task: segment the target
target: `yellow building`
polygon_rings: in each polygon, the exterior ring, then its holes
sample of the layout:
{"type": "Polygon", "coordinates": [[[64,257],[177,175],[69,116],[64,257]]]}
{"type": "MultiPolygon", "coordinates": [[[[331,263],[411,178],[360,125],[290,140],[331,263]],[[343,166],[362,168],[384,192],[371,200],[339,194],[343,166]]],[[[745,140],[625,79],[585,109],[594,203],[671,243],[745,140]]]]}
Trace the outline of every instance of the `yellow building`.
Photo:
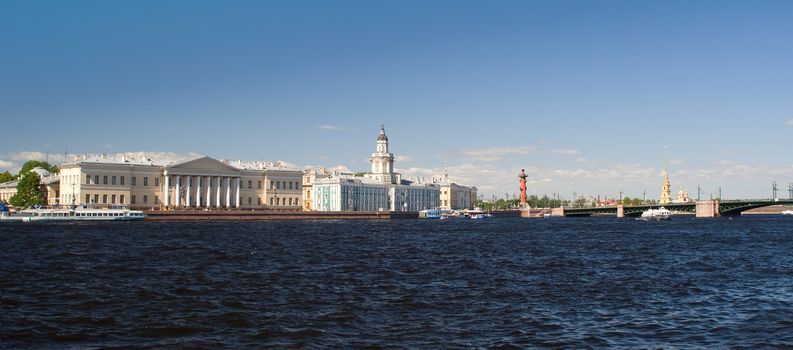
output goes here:
{"type": "Polygon", "coordinates": [[[263,209],[300,210],[302,203],[301,189],[302,171],[284,169],[277,163],[220,161],[207,156],[174,163],[164,164],[147,158],[92,156],[61,165],[61,183],[60,200],[65,203],[85,204],[99,206],[121,205],[144,209],[263,209]]]}

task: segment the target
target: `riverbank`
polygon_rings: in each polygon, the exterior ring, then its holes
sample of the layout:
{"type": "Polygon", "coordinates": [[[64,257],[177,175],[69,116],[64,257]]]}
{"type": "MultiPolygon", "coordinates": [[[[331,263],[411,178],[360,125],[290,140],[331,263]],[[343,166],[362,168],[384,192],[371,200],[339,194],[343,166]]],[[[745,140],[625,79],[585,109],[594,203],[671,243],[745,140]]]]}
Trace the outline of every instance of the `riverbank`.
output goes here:
{"type": "MultiPolygon", "coordinates": [[[[224,220],[326,220],[385,219],[418,219],[418,212],[332,212],[310,211],[266,211],[216,210],[212,211],[190,210],[173,210],[165,211],[154,210],[145,212],[149,221],[201,221],[224,220]]],[[[498,211],[490,213],[495,217],[520,217],[520,211],[498,211]]]]}

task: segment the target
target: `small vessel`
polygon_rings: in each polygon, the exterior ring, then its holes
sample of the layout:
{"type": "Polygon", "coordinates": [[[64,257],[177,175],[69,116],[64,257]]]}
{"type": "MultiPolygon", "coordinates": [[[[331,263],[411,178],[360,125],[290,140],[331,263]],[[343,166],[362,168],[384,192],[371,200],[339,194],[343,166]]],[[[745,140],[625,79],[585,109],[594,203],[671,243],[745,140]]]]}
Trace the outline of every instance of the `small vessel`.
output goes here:
{"type": "Polygon", "coordinates": [[[667,220],[671,218],[672,212],[667,209],[663,207],[656,209],[649,209],[641,213],[641,219],[646,220],[667,220]]]}
{"type": "Polygon", "coordinates": [[[492,218],[493,216],[492,214],[486,213],[478,213],[476,214],[471,214],[470,217],[472,219],[483,219],[492,218]]]}
{"type": "Polygon", "coordinates": [[[465,219],[469,218],[468,216],[461,212],[452,210],[442,210],[440,214],[440,218],[441,220],[452,219],[465,219]]]}
{"type": "Polygon", "coordinates": [[[142,220],[147,216],[141,211],[122,208],[90,208],[81,206],[79,207],[57,208],[33,208],[16,211],[4,211],[0,212],[0,221],[9,222],[21,222],[74,221],[119,221],[142,220]]]}
{"type": "Polygon", "coordinates": [[[422,219],[440,219],[441,217],[442,211],[438,209],[426,209],[419,211],[419,218],[422,219]]]}
{"type": "Polygon", "coordinates": [[[781,212],[782,215],[793,215],[793,210],[786,210],[781,212]]]}

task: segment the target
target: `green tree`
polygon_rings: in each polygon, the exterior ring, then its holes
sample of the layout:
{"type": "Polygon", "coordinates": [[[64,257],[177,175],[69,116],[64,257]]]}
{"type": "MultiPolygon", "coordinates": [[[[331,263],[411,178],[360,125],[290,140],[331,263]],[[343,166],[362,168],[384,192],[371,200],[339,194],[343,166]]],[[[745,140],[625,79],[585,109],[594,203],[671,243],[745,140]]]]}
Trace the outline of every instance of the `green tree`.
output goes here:
{"type": "Polygon", "coordinates": [[[40,167],[46,170],[51,173],[56,174],[54,173],[59,173],[59,169],[57,165],[50,165],[48,162],[31,160],[25,163],[22,167],[17,177],[21,177],[23,175],[27,173],[34,168],[40,167]]]}
{"type": "Polygon", "coordinates": [[[44,195],[42,191],[40,179],[39,175],[34,172],[30,172],[21,175],[22,177],[17,187],[17,193],[11,197],[10,202],[13,205],[19,207],[26,207],[36,205],[40,205],[44,203],[44,195]]]}
{"type": "Polygon", "coordinates": [[[15,178],[14,177],[9,171],[4,171],[6,172],[0,173],[0,183],[11,181],[15,178]]]}

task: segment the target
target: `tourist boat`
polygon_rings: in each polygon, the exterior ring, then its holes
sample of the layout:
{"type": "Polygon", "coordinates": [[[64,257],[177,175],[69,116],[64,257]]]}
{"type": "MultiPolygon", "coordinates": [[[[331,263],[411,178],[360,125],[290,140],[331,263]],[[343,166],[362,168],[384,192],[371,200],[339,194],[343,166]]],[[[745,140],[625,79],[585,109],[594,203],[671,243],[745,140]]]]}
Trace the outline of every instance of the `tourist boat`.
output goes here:
{"type": "Polygon", "coordinates": [[[641,219],[648,220],[666,220],[671,218],[672,212],[667,209],[663,207],[658,208],[660,209],[649,209],[645,211],[641,214],[641,219]]]}
{"type": "Polygon", "coordinates": [[[793,210],[786,210],[781,212],[782,215],[793,215],[793,210]]]}
{"type": "Polygon", "coordinates": [[[21,222],[74,221],[119,221],[142,220],[147,217],[142,211],[132,210],[124,208],[107,208],[70,207],[65,208],[33,208],[16,211],[4,211],[0,212],[0,221],[11,222],[21,222]]]}

